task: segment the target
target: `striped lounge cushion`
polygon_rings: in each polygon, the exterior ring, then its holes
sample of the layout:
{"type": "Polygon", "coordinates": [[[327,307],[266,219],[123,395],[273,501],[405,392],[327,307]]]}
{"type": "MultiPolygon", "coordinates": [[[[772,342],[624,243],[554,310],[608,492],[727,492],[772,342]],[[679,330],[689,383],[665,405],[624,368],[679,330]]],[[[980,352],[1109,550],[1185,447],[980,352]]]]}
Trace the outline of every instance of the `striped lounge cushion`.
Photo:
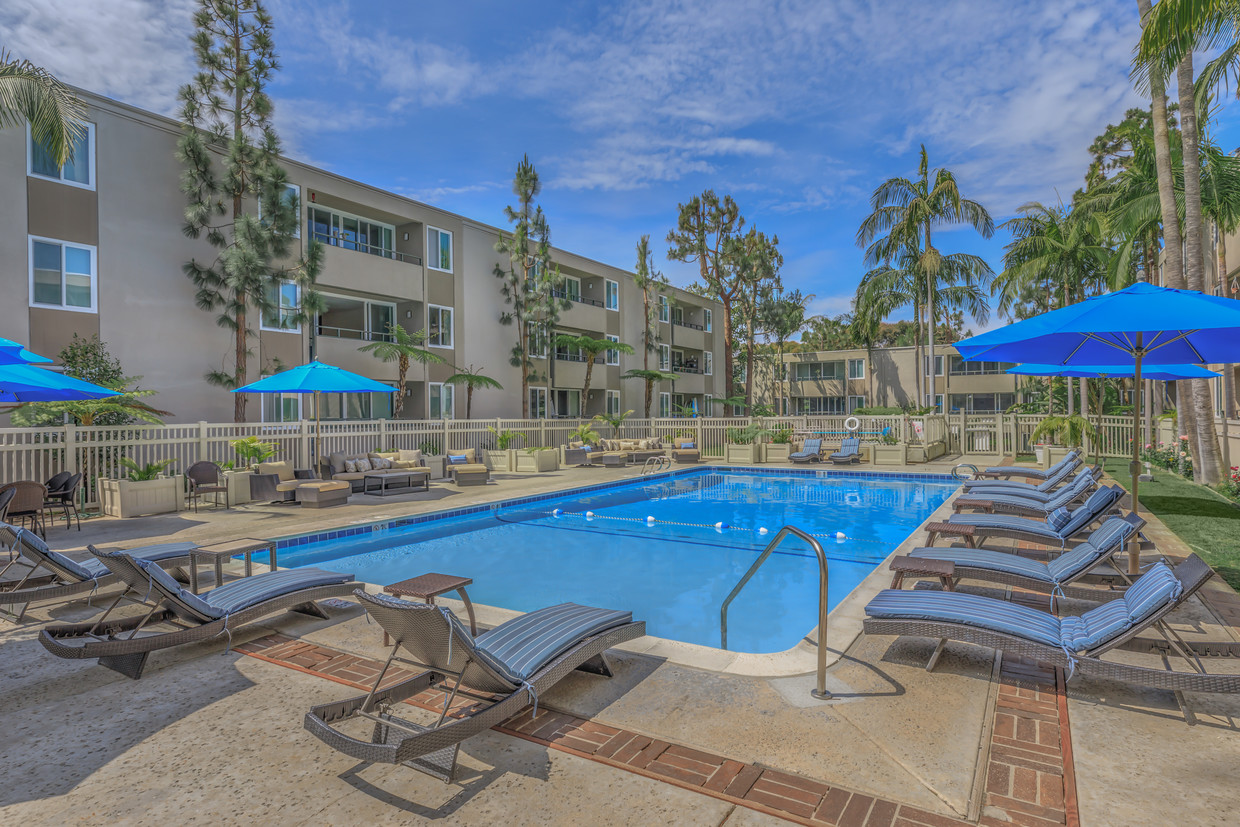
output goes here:
{"type": "Polygon", "coordinates": [[[952,523],[970,524],[983,528],[991,528],[1023,531],[1051,538],[1059,539],[1059,535],[1047,524],[1038,520],[1000,514],[996,515],[988,514],[954,514],[949,516],[947,522],[952,523]]]}
{"type": "MultiPolygon", "coordinates": [[[[158,562],[178,557],[187,557],[190,550],[197,548],[197,544],[190,542],[174,542],[170,543],[157,544],[129,549],[124,551],[137,561],[158,562]]],[[[100,560],[94,558],[80,562],[79,565],[90,572],[90,578],[94,579],[109,574],[109,570],[100,560]]]]}
{"type": "Polygon", "coordinates": [[[1018,637],[1056,647],[1060,647],[1060,623],[1053,615],[1023,606],[963,592],[925,592],[894,590],[883,590],[866,607],[867,615],[874,618],[938,621],[959,623],[1018,637]]]}
{"type": "Polygon", "coordinates": [[[207,605],[220,617],[245,609],[271,599],[311,588],[349,582],[353,580],[353,575],[322,570],[314,568],[280,570],[243,578],[212,589],[202,596],[207,605]]]}
{"type": "Polygon", "coordinates": [[[101,564],[96,567],[88,567],[82,563],[75,561],[62,553],[51,550],[41,538],[33,532],[17,528],[6,523],[3,526],[3,536],[7,546],[14,548],[24,548],[29,552],[27,556],[43,562],[59,574],[70,576],[80,581],[95,579],[100,569],[106,574],[106,570],[101,564]]]}
{"type": "MultiPolygon", "coordinates": [[[[158,584],[161,589],[174,598],[171,606],[178,616],[199,621],[215,619],[221,615],[202,598],[185,588],[156,563],[142,560],[134,561],[148,575],[153,583],[158,584]]],[[[110,554],[120,554],[120,552],[113,552],[110,554]]]]}
{"type": "Polygon", "coordinates": [[[1112,517],[1092,533],[1086,542],[1071,551],[1061,555],[1047,564],[1050,575],[1054,582],[1065,582],[1091,566],[1101,557],[1114,552],[1136,529],[1121,517],[1112,517]]]}
{"type": "Polygon", "coordinates": [[[1049,583],[1053,582],[1048,571],[1048,567],[1046,563],[1009,553],[984,549],[973,549],[949,547],[927,547],[913,549],[908,556],[915,558],[951,561],[961,567],[969,567],[1018,575],[1044,581],[1049,583]]]}
{"type": "Polygon", "coordinates": [[[1062,619],[1062,638],[1064,647],[1074,651],[1088,651],[1102,645],[1139,624],[1155,612],[1178,598],[1183,586],[1167,566],[1160,562],[1153,567],[1119,598],[1085,613],[1079,617],[1070,617],[1062,619]]]}
{"type": "Polygon", "coordinates": [[[508,674],[519,681],[527,679],[547,663],[579,641],[612,628],[632,622],[632,613],[566,603],[531,612],[516,618],[478,636],[476,640],[478,647],[504,666],[508,674]]]}

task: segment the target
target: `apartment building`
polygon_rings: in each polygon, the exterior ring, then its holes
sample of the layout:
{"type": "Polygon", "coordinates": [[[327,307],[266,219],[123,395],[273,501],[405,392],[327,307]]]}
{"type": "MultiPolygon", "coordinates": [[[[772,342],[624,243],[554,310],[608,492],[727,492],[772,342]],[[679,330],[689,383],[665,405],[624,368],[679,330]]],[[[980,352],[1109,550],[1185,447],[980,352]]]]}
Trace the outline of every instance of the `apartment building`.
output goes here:
{"type": "MultiPolygon", "coordinates": [[[[6,300],[0,303],[0,333],[47,355],[56,355],[75,335],[98,335],[144,388],[158,392],[148,402],[171,413],[168,422],[232,421],[233,395],[205,383],[205,373],[228,368],[233,336],[195,304],[195,289],[181,268],[189,259],[212,260],[217,252],[203,240],[187,239],[181,231],[185,201],[178,185],[182,170],[174,155],[179,122],[86,92],[79,93],[88,107],[88,133],[68,165],[58,168],[21,128],[0,130],[0,185],[8,196],[0,201],[0,279],[6,300]]],[[[397,386],[397,369],[358,349],[384,337],[392,323],[428,334],[427,345],[445,364],[413,365],[402,389],[404,418],[465,417],[464,390],[444,382],[459,366],[479,369],[505,388],[474,393],[473,417],[518,417],[522,410],[520,371],[509,363],[515,330],[498,322],[505,308],[494,268],[502,263],[494,247],[503,229],[447,211],[286,158],[290,189],[301,210],[300,245],[316,240],[325,245],[325,263],[317,284],[326,308],[308,323],[297,323],[298,289],[290,283],[278,290],[280,310],[252,323],[257,334],[248,366],[252,378],[316,358],[397,386]]],[[[606,353],[594,366],[588,398],[584,398],[584,355],[552,344],[544,336],[528,343],[540,379],[528,389],[532,417],[573,416],[644,409],[644,382],[620,379],[625,370],[641,367],[642,299],[631,272],[555,248],[552,258],[566,276],[563,292],[571,307],[561,314],[558,331],[629,343],[637,354],[606,353]]],[[[723,391],[722,333],[714,329],[718,303],[671,287],[659,299],[658,348],[649,361],[678,375],[656,388],[652,416],[710,410],[723,391]]],[[[328,420],[390,417],[392,395],[325,397],[322,414],[328,420]]],[[[275,422],[312,415],[298,396],[251,398],[247,418],[275,422]]]]}
{"type": "MultiPolygon", "coordinates": [[[[899,407],[917,404],[917,356],[914,347],[880,348],[868,353],[864,348],[784,354],[784,377],[776,379],[769,367],[755,377],[755,399],[790,415],[845,414],[862,407],[890,406],[899,407]]],[[[990,413],[1004,410],[1019,401],[1021,378],[1005,372],[1013,364],[994,362],[964,362],[954,347],[940,346],[936,350],[932,366],[924,354],[921,367],[923,394],[928,393],[927,377],[933,368],[937,408],[951,412],[990,413]]]]}

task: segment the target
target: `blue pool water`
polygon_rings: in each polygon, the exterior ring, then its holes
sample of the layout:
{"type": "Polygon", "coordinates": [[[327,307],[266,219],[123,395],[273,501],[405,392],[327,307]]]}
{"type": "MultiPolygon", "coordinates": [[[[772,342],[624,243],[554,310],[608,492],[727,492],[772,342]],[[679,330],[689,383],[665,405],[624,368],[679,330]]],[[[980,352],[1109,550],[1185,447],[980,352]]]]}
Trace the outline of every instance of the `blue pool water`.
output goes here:
{"type": "MultiPolygon", "coordinates": [[[[280,548],[279,561],[284,567],[313,566],[348,572],[369,583],[387,584],[432,571],[471,577],[470,597],[475,602],[524,612],[565,601],[634,611],[651,635],[715,647],[720,645],[719,612],[722,601],[780,527],[791,524],[820,536],[829,559],[829,601],[833,608],[957,488],[951,478],[883,479],[880,475],[751,473],[736,469],[703,469],[604,489],[568,491],[561,496],[468,514],[280,548]]],[[[743,652],[775,652],[790,648],[816,624],[818,566],[812,549],[798,538],[788,537],[730,606],[728,649],[743,652]]]]}

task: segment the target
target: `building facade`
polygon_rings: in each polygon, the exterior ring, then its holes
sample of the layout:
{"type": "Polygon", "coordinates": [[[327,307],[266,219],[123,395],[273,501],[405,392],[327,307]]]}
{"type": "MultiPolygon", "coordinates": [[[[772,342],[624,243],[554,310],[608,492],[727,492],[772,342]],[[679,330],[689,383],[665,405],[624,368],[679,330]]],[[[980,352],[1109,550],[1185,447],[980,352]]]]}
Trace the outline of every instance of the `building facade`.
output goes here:
{"type": "MultiPolygon", "coordinates": [[[[53,357],[76,335],[97,335],[154,397],[145,401],[172,414],[168,422],[233,420],[233,395],[203,379],[210,370],[229,370],[233,335],[195,305],[195,288],[181,267],[192,258],[212,261],[218,252],[204,240],[188,239],[182,232],[185,198],[178,187],[182,169],[174,154],[181,127],[179,122],[82,91],[88,110],[89,132],[66,167],[58,168],[21,128],[0,130],[0,187],[11,196],[0,200],[0,280],[6,300],[0,303],[0,334],[53,357]]],[[[398,370],[358,348],[384,338],[391,323],[428,334],[427,345],[445,364],[413,365],[402,389],[404,418],[465,417],[465,391],[444,382],[459,367],[472,367],[502,383],[504,389],[474,392],[473,417],[520,417],[520,371],[509,363],[515,333],[499,321],[505,307],[494,267],[507,264],[494,249],[501,229],[286,158],[283,164],[301,213],[299,245],[316,239],[325,245],[325,262],[317,283],[326,308],[305,324],[293,320],[300,296],[292,283],[278,290],[281,311],[255,321],[249,378],[316,358],[397,386],[398,370]]],[[[557,332],[612,339],[634,346],[634,356],[607,352],[594,366],[588,398],[582,398],[586,365],[582,354],[542,341],[529,343],[539,377],[528,390],[531,416],[588,416],[631,409],[643,414],[645,382],[620,379],[625,370],[643,367],[641,340],[644,308],[631,272],[555,248],[552,258],[566,277],[563,292],[571,307],[562,313],[557,332]]],[[[721,330],[714,329],[719,303],[672,287],[660,299],[657,348],[649,363],[677,374],[656,388],[651,415],[666,416],[689,410],[708,411],[723,393],[721,330]]],[[[361,419],[391,416],[390,395],[324,398],[324,419],[361,419]]],[[[252,398],[247,405],[247,419],[271,421],[301,417],[301,399],[293,396],[252,398]]]]}
{"type": "MultiPolygon", "coordinates": [[[[867,353],[865,348],[784,354],[783,378],[775,378],[769,368],[755,376],[755,399],[787,415],[847,414],[864,407],[903,407],[917,404],[916,348],[911,347],[876,349],[867,353]]],[[[964,362],[957,351],[949,346],[938,346],[934,357],[935,405],[942,411],[976,413],[1003,411],[1020,400],[1020,377],[1004,372],[1013,364],[992,362],[964,362]]],[[[923,356],[922,373],[923,394],[928,393],[929,358],[923,356]]]]}

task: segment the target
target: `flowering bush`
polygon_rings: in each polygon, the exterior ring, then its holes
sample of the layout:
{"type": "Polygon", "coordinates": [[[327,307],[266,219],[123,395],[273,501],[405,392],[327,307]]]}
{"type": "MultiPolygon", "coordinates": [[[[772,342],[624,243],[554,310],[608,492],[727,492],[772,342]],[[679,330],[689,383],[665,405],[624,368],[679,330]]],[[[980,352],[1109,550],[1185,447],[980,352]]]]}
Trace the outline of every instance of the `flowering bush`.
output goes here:
{"type": "MultiPolygon", "coordinates": [[[[1172,443],[1159,442],[1155,444],[1146,444],[1140,454],[1141,461],[1148,463],[1152,466],[1175,472],[1180,471],[1180,462],[1183,461],[1183,472],[1185,476],[1192,477],[1192,461],[1185,442],[1179,441],[1172,443]]],[[[1181,439],[1186,440],[1187,436],[1181,439]]]]}
{"type": "Polygon", "coordinates": [[[1240,500],[1240,466],[1234,466],[1230,468],[1227,476],[1219,486],[1219,489],[1224,495],[1234,499],[1240,500]]]}

